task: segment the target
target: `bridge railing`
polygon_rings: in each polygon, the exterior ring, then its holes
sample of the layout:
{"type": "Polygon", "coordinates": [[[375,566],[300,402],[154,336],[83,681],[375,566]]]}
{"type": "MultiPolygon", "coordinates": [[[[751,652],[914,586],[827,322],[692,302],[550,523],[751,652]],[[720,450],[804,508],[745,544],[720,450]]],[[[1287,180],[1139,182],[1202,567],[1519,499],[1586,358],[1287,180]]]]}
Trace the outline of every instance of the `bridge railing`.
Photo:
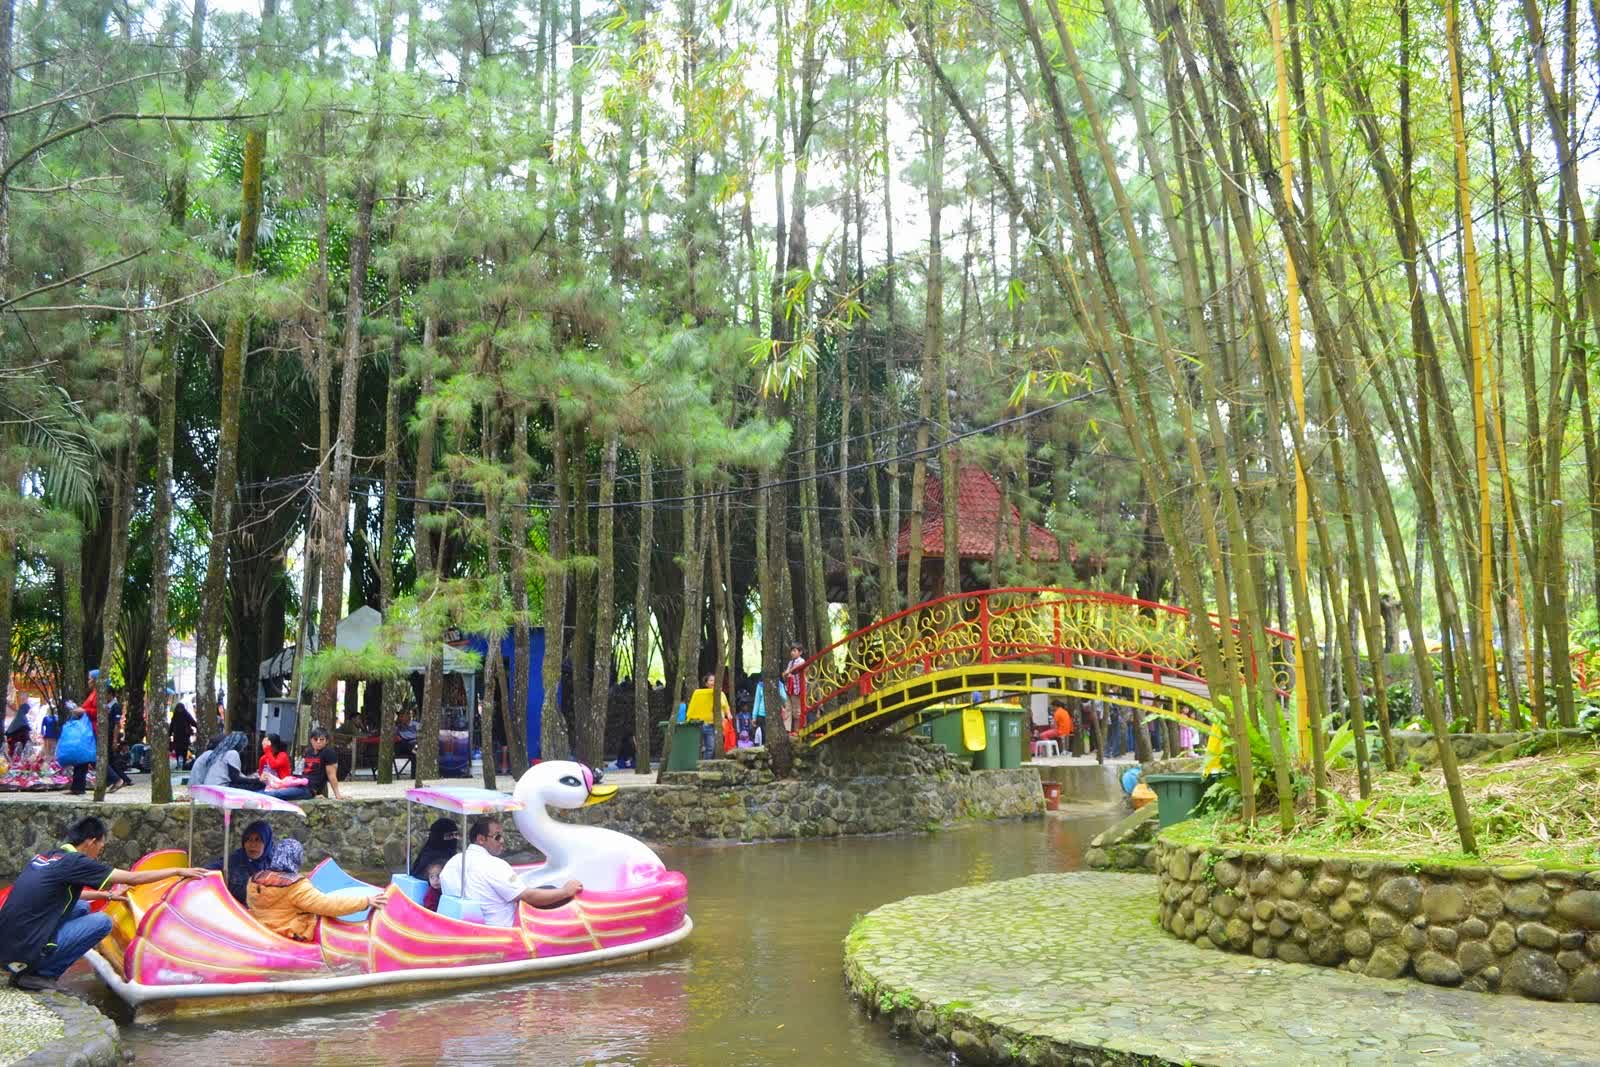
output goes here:
{"type": "MultiPolygon", "coordinates": [[[[829,709],[919,676],[959,667],[1016,663],[1049,663],[1063,666],[1095,664],[1168,678],[1206,681],[1187,609],[1115,594],[1050,587],[1012,587],[949,595],[925,602],[859,629],[810,657],[801,670],[799,726],[828,713],[829,709]]],[[[1272,666],[1275,688],[1283,689],[1278,675],[1286,670],[1272,649],[1254,650],[1237,620],[1227,620],[1231,631],[1242,638],[1246,677],[1253,679],[1263,653],[1272,666]]],[[[1292,635],[1268,629],[1268,641],[1292,642],[1292,635]]],[[[1213,615],[1207,621],[1220,629],[1221,620],[1213,615]]]]}

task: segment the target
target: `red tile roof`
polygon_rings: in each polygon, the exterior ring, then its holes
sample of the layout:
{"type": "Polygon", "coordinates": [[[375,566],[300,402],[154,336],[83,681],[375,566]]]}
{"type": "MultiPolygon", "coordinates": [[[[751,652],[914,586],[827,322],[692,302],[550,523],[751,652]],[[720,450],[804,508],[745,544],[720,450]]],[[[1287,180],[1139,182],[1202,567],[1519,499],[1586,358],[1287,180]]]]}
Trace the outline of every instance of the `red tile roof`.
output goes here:
{"type": "MultiPolygon", "coordinates": [[[[987,471],[976,465],[959,463],[956,507],[959,557],[963,559],[989,559],[993,557],[1001,496],[999,485],[987,471]]],[[[944,551],[943,504],[942,480],[931,473],[926,482],[922,536],[924,556],[942,558],[944,551]]],[[[1059,560],[1059,544],[1055,536],[1038,524],[1028,521],[1026,531],[1029,558],[1049,562],[1059,560]]],[[[1009,506],[1005,534],[1016,546],[1021,515],[1015,504],[1009,506]]],[[[911,541],[911,525],[908,519],[900,530],[897,545],[898,558],[909,557],[911,541]]]]}

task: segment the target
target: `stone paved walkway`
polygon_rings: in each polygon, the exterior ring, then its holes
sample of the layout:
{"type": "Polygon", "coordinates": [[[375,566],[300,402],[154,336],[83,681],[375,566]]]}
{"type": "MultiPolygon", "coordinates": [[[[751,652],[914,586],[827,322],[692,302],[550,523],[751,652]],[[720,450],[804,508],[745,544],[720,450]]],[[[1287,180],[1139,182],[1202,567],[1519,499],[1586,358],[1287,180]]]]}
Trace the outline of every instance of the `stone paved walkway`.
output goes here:
{"type": "Polygon", "coordinates": [[[1211,1064],[1231,1067],[1348,1064],[1571,1065],[1600,1063],[1600,1008],[1438,988],[1405,980],[1384,982],[1330,969],[1203,950],[1165,935],[1155,924],[1157,883],[1147,875],[1080,872],[1042,875],[907,899],[878,909],[858,922],[846,942],[846,978],[870,1011],[887,1015],[896,1030],[956,1052],[963,1063],[1092,1064],[1211,1064]]]}

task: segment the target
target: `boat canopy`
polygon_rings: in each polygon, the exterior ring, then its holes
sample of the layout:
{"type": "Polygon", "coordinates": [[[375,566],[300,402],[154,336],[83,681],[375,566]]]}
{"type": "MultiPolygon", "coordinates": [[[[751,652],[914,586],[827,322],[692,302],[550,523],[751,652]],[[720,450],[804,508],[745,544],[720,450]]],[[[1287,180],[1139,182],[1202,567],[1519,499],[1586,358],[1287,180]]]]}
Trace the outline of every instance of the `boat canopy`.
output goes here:
{"type": "Polygon", "coordinates": [[[189,785],[188,790],[191,802],[221,808],[227,813],[237,810],[293,812],[305,818],[305,813],[300,806],[290,801],[274,797],[258,791],[252,791],[229,786],[213,785],[189,785]]]}
{"type": "Polygon", "coordinates": [[[494,790],[477,787],[438,786],[408,789],[405,794],[407,801],[461,815],[472,815],[499,812],[515,812],[523,809],[524,805],[511,795],[494,790]]]}

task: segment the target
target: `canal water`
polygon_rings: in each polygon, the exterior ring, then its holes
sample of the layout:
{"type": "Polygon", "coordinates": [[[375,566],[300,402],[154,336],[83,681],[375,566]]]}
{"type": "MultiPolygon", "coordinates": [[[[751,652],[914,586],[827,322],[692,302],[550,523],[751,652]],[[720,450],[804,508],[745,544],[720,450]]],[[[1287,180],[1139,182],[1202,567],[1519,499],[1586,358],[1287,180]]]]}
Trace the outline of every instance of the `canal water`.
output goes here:
{"type": "MultiPolygon", "coordinates": [[[[974,826],[928,834],[731,846],[689,846],[660,849],[667,866],[686,872],[696,929],[690,939],[656,959],[522,984],[417,1000],[377,1000],[127,1028],[124,1035],[139,1064],[225,1067],[282,1064],[309,1065],[644,1065],[667,1067],[766,1065],[927,1067],[927,1053],[892,1040],[848,1001],[841,977],[843,939],[855,917],[895,899],[964,885],[1080,867],[1088,841],[1118,816],[1099,813],[974,826]]],[[[95,983],[91,975],[75,980],[83,988],[95,983]]]]}

